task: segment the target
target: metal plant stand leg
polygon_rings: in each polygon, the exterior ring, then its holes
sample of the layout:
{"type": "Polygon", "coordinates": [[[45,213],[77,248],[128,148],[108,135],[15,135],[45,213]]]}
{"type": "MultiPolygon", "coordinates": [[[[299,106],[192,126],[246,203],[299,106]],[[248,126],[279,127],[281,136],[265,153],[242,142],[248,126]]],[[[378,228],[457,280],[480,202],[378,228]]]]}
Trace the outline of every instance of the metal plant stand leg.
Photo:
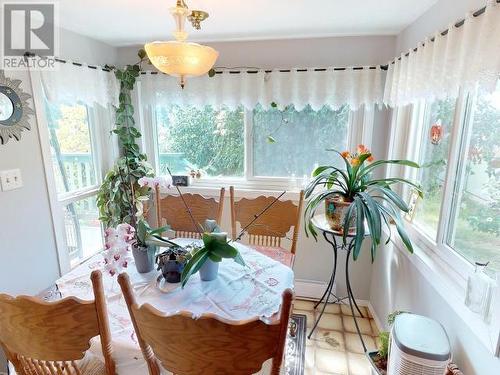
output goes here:
{"type": "MultiPolygon", "coordinates": [[[[322,232],[326,241],[333,245],[334,256],[333,271],[328,285],[323,295],[319,301],[318,301],[314,307],[315,310],[319,304],[323,301],[323,306],[321,311],[314,324],[307,338],[310,339],[316,328],[323,315],[327,305],[329,301],[330,296],[333,294],[332,291],[334,285],[336,273],[337,263],[337,248],[336,244],[335,239],[333,239],[334,243],[327,238],[326,232],[322,232]]],[[[336,299],[338,302],[338,297],[334,296],[336,299]]]]}
{"type": "MultiPolygon", "coordinates": [[[[346,262],[346,286],[348,294],[352,297],[352,301],[357,310],[360,315],[361,318],[364,318],[363,314],[358,306],[353,294],[350,282],[350,279],[348,275],[348,265],[346,262]]],[[[354,237],[349,244],[348,247],[347,258],[347,262],[348,260],[351,252],[354,247],[355,242],[354,237]]],[[[353,315],[354,317],[354,312],[353,315]]]]}
{"type": "Polygon", "coordinates": [[[336,274],[337,258],[337,247],[336,242],[334,237],[333,242],[328,239],[326,232],[323,232],[323,235],[326,241],[332,245],[334,253],[334,256],[333,271],[329,281],[329,283],[324,293],[318,302],[315,304],[314,309],[316,309],[319,304],[322,303],[326,295],[327,301],[329,300],[331,290],[333,289],[333,286],[336,274]]]}
{"type": "Polygon", "coordinates": [[[353,301],[356,306],[362,317],[362,315],[355,301],[354,296],[350,287],[349,276],[349,261],[351,253],[353,246],[351,246],[352,242],[350,243],[347,253],[345,270],[346,276],[346,281],[349,303],[350,309],[352,314],[353,320],[355,324],[356,330],[362,344],[365,354],[367,351],[363,338],[358,325],[354,310],[353,301]]]}

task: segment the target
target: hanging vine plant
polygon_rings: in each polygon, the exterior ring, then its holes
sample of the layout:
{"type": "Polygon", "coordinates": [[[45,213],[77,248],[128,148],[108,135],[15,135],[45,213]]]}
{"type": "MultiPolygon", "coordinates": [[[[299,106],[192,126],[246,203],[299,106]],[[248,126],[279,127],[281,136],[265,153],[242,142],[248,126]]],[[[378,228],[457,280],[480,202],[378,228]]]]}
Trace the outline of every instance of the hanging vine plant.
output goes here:
{"type": "Polygon", "coordinates": [[[142,177],[154,177],[154,171],[152,167],[147,161],[146,155],[141,152],[136,140],[142,136],[139,130],[135,127],[134,110],[131,98],[131,93],[140,74],[142,65],[147,59],[145,51],[141,49],[138,53],[139,60],[136,64],[128,65],[123,69],[119,69],[113,66],[105,66],[114,72],[115,76],[120,81],[119,104],[115,111],[115,129],[111,132],[118,136],[122,155],[117,161],[114,166],[106,175],[97,195],[97,206],[99,210],[100,219],[106,228],[115,227],[122,223],[128,223],[135,228],[144,216],[144,202],[148,201],[152,190],[147,186],[140,186],[138,182],[142,177]]]}

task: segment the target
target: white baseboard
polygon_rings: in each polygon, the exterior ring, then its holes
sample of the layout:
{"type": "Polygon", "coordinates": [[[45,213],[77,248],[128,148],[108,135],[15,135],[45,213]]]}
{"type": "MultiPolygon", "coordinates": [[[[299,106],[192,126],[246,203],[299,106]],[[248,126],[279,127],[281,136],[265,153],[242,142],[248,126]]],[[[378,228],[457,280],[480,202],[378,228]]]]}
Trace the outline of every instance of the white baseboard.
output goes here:
{"type": "MultiPolygon", "coordinates": [[[[328,285],[327,283],[316,281],[295,279],[295,295],[300,298],[317,299],[321,298],[324,292],[328,285]]],[[[335,284],[332,292],[335,293],[335,284]]]]}
{"type": "MultiPolygon", "coordinates": [[[[327,283],[317,281],[309,280],[295,279],[295,293],[296,297],[301,298],[317,300],[321,298],[327,286],[327,283]]],[[[385,330],[385,327],[382,323],[370,301],[358,299],[356,301],[359,306],[364,306],[368,308],[379,331],[385,330]]],[[[335,284],[332,292],[335,293],[336,288],[335,284]]]]}
{"type": "Polygon", "coordinates": [[[367,306],[367,307],[369,310],[376,325],[379,332],[385,331],[385,326],[380,319],[376,313],[376,312],[373,306],[369,300],[367,306]]]}

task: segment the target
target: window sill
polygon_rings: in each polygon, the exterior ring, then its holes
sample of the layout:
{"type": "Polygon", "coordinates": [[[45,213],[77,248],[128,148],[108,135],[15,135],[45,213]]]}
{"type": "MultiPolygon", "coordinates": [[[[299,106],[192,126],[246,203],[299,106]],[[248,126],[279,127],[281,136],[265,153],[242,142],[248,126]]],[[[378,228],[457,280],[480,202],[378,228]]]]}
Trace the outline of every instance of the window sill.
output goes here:
{"type": "MultiPolygon", "coordinates": [[[[228,191],[230,186],[235,186],[235,198],[255,198],[259,196],[276,196],[285,191],[287,191],[281,199],[297,201],[298,200],[301,188],[293,186],[282,181],[251,181],[240,179],[202,179],[191,181],[189,186],[179,186],[181,192],[194,193],[209,197],[219,197],[220,188],[226,188],[226,196],[228,196],[228,191]]],[[[161,192],[167,194],[176,194],[176,188],[171,188],[166,190],[162,189],[161,192]]]]}
{"type": "MultiPolygon", "coordinates": [[[[466,279],[468,274],[462,274],[452,269],[448,263],[442,257],[438,255],[439,250],[436,246],[432,249],[428,246],[423,246],[421,240],[414,240],[415,236],[411,236],[414,243],[414,253],[410,254],[407,250],[399,237],[395,238],[390,239],[395,246],[417,269],[435,289],[440,296],[452,309],[462,321],[463,325],[467,326],[470,330],[487,349],[490,353],[498,357],[499,355],[500,335],[500,322],[495,322],[494,317],[490,324],[485,323],[479,315],[469,310],[464,303],[465,297],[465,283],[461,281],[466,279]]],[[[493,313],[493,317],[500,307],[500,293],[497,287],[495,301],[496,299],[496,307],[493,313]]],[[[414,228],[408,228],[410,233],[414,232],[414,228]]],[[[397,230],[394,228],[393,233],[397,230]]]]}

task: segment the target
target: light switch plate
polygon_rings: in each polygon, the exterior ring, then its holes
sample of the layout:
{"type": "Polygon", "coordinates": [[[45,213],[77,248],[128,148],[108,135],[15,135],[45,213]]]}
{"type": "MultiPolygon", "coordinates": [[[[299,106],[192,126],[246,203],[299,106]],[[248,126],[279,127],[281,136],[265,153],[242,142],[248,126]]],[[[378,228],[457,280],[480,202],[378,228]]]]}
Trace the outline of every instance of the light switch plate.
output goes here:
{"type": "Polygon", "coordinates": [[[0,171],[0,183],[2,191],[8,191],[18,189],[22,187],[23,185],[21,173],[20,169],[14,169],[8,170],[0,171]]]}

